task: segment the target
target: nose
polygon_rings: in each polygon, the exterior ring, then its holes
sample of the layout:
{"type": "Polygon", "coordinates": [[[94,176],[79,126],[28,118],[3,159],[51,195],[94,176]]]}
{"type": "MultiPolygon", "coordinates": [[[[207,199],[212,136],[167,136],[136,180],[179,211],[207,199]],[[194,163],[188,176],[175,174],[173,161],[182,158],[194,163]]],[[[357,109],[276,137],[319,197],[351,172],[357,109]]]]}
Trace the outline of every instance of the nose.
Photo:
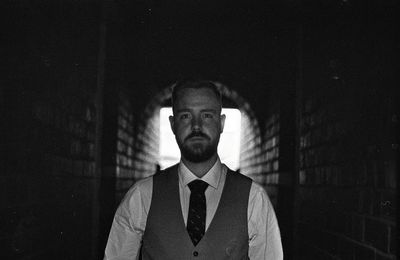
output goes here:
{"type": "Polygon", "coordinates": [[[192,130],[200,130],[201,128],[202,123],[201,121],[201,117],[199,116],[194,116],[192,119],[192,130]]]}

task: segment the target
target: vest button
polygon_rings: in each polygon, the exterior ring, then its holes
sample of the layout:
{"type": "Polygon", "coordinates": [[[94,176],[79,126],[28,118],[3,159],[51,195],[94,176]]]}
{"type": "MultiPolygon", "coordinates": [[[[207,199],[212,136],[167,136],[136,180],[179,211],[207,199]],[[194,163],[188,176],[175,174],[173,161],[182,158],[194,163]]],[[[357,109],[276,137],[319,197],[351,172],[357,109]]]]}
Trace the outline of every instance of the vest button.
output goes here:
{"type": "Polygon", "coordinates": [[[194,251],[193,254],[193,256],[197,257],[199,254],[197,251],[194,251]]]}

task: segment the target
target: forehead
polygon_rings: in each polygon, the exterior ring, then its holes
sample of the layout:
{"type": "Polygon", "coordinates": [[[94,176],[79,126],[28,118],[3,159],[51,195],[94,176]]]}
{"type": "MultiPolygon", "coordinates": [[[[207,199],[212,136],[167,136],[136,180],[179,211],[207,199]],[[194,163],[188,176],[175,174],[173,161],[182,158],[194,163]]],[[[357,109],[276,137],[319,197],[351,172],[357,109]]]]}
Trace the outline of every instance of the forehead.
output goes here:
{"type": "Polygon", "coordinates": [[[217,109],[221,107],[221,104],[213,90],[206,88],[187,88],[180,90],[177,94],[177,100],[175,100],[176,109],[180,109],[194,107],[199,107],[213,109],[217,109]]]}

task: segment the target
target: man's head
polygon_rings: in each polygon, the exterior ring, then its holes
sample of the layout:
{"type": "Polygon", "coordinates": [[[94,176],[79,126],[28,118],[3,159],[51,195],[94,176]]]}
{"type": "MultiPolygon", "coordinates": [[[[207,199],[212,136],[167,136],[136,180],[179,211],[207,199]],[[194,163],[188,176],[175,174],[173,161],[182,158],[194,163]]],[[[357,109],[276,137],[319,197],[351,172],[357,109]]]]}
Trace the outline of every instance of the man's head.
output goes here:
{"type": "Polygon", "coordinates": [[[209,81],[187,81],[178,83],[174,88],[172,93],[173,115],[169,118],[172,130],[174,134],[179,147],[181,151],[181,156],[188,161],[196,163],[206,161],[216,155],[220,136],[223,130],[225,119],[225,115],[221,115],[221,95],[215,85],[209,81]]]}

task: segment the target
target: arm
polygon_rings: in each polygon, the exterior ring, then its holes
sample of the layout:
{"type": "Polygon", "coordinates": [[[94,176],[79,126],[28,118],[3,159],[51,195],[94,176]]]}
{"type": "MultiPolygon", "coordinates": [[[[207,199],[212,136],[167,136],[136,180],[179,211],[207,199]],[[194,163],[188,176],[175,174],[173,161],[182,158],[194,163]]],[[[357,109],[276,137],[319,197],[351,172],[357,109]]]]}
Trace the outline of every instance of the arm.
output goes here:
{"type": "Polygon", "coordinates": [[[145,228],[148,210],[151,199],[152,185],[152,179],[150,178],[138,182],[128,191],[118,208],[115,214],[111,228],[105,252],[104,260],[128,260],[138,259],[140,252],[141,241],[145,228]]]}
{"type": "Polygon", "coordinates": [[[279,260],[283,259],[283,253],[279,228],[273,207],[264,188],[257,184],[253,183],[250,191],[248,211],[249,252],[249,259],[256,259],[279,260]]]}

